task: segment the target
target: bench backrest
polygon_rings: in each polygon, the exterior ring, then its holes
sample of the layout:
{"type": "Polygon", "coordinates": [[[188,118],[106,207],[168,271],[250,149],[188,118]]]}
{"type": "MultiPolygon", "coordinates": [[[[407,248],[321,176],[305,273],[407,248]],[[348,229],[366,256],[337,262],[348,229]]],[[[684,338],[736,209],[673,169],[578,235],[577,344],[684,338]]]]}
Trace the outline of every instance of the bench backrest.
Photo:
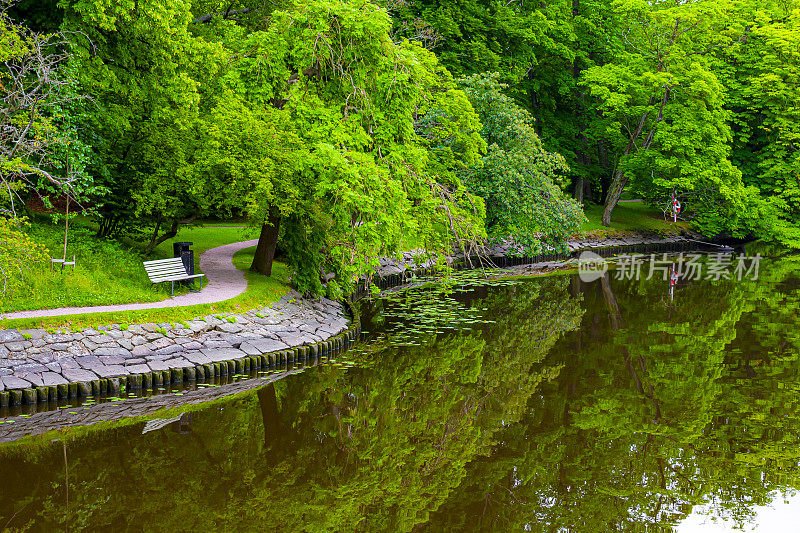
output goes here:
{"type": "Polygon", "coordinates": [[[150,279],[154,283],[172,278],[189,276],[180,257],[166,259],[149,261],[143,262],[144,267],[150,279]]]}

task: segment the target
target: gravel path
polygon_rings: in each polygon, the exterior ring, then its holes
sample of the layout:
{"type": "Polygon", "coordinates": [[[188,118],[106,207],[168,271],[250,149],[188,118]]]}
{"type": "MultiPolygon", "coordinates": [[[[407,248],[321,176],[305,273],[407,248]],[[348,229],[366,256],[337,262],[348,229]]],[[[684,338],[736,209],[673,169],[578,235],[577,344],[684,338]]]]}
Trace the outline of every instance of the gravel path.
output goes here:
{"type": "Polygon", "coordinates": [[[258,239],[250,240],[221,246],[207,250],[200,257],[200,265],[209,282],[207,286],[197,293],[188,293],[165,300],[156,302],[82,307],[69,307],[53,309],[22,311],[3,314],[0,318],[12,319],[23,318],[32,318],[90,313],[181,307],[225,301],[245,292],[247,285],[243,272],[235,268],[232,263],[233,256],[237,251],[257,245],[258,239]]]}

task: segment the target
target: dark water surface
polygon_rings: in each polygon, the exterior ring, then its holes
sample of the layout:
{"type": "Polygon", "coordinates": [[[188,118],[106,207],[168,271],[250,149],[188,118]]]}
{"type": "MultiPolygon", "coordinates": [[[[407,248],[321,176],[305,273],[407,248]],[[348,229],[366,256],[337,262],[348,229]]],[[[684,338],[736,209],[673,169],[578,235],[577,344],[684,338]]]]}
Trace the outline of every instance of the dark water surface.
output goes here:
{"type": "Polygon", "coordinates": [[[762,263],[759,281],[680,281],[671,302],[665,280],[616,280],[614,274],[588,284],[573,275],[482,285],[448,295],[440,289],[417,289],[364,306],[366,340],[336,361],[290,375],[264,387],[192,407],[181,423],[143,434],[144,421],[131,420],[68,430],[0,445],[0,530],[231,531],[654,531],[691,531],[690,525],[727,517],[730,525],[757,523],[765,505],[783,506],[800,484],[800,258],[791,257],[762,263]]]}

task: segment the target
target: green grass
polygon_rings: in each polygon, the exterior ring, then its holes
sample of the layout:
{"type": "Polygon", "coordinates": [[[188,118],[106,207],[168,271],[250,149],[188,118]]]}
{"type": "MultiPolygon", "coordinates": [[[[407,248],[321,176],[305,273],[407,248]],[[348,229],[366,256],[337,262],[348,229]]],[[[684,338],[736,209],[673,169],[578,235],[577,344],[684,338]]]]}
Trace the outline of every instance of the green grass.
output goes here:
{"type": "MultiPolygon", "coordinates": [[[[66,267],[63,274],[58,269],[51,272],[49,262],[33,264],[25,274],[25,282],[11,285],[0,300],[0,312],[66,307],[160,301],[170,297],[168,284],[151,285],[142,266],[142,260],[171,257],[173,241],[190,241],[195,254],[195,270],[202,273],[198,265],[200,254],[209,248],[258,237],[256,228],[224,228],[224,221],[201,227],[182,228],[176,238],[164,242],[145,258],[142,254],[142,248],[107,239],[99,239],[94,236],[94,228],[87,220],[76,220],[70,230],[67,256],[77,255],[77,268],[66,267]]],[[[32,223],[30,234],[47,248],[50,256],[61,257],[63,253],[63,225],[55,225],[43,218],[32,223]]],[[[189,288],[179,288],[177,292],[185,292],[189,288]]]]}
{"type": "MultiPolygon", "coordinates": [[[[153,259],[173,256],[173,242],[193,242],[191,248],[194,252],[195,272],[202,273],[200,266],[200,255],[206,250],[227,244],[258,238],[258,229],[233,223],[215,222],[199,227],[192,227],[182,228],[174,239],[167,240],[156,247],[152,255],[153,259]],[[221,227],[219,226],[241,226],[239,227],[221,227]]],[[[207,285],[209,280],[205,278],[200,278],[203,286],[207,285]]],[[[249,267],[249,264],[240,269],[244,270],[249,267]]]]}
{"type": "Polygon", "coordinates": [[[591,205],[585,211],[588,221],[581,226],[580,233],[584,235],[599,236],[597,237],[637,232],[642,232],[668,234],[675,233],[688,229],[688,223],[684,222],[674,223],[670,220],[664,220],[662,211],[648,206],[644,202],[638,201],[634,202],[620,202],[612,213],[612,222],[610,227],[603,226],[601,222],[603,210],[603,205],[591,205]]]}
{"type": "MultiPolygon", "coordinates": [[[[20,310],[133,302],[149,302],[164,299],[169,293],[152,289],[141,264],[142,258],[135,250],[115,242],[98,240],[89,228],[77,225],[71,230],[67,256],[76,255],[77,268],[65,267],[63,275],[59,268],[51,272],[49,262],[33,264],[25,274],[25,282],[11,284],[0,303],[0,311],[6,312],[20,310]]],[[[52,257],[63,257],[63,227],[39,222],[32,225],[30,232],[34,239],[45,246],[52,257]]]]}
{"type": "Polygon", "coordinates": [[[174,239],[167,240],[155,248],[154,255],[166,257],[173,257],[172,243],[184,241],[193,242],[191,248],[194,252],[196,261],[202,252],[215,247],[236,242],[258,238],[258,229],[247,227],[227,227],[221,223],[194,227],[182,228],[174,239]]]}
{"type": "MultiPolygon", "coordinates": [[[[98,313],[50,317],[32,319],[0,320],[0,329],[13,328],[21,329],[40,328],[55,331],[59,329],[76,330],[110,324],[173,323],[191,320],[197,317],[222,313],[241,313],[275,303],[288,292],[290,271],[286,265],[275,261],[271,278],[245,271],[245,277],[249,283],[245,293],[226,301],[210,304],[173,308],[129,311],[108,313],[98,313]]],[[[240,269],[245,270],[251,263],[255,247],[241,250],[234,255],[233,264],[240,269]]]]}

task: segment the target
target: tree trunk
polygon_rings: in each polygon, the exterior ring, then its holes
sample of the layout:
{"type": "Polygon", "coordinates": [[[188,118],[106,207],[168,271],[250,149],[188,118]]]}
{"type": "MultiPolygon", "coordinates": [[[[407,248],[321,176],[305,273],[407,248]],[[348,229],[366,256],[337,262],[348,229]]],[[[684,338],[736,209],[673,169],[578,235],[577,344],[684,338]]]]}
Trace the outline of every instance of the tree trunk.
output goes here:
{"type": "Polygon", "coordinates": [[[584,200],[585,180],[582,178],[578,178],[575,185],[574,194],[574,198],[578,203],[583,204],[584,200]]]}
{"type": "Polygon", "coordinates": [[[271,275],[272,266],[279,233],[280,215],[277,210],[271,209],[266,223],[262,225],[259,239],[253,260],[250,270],[267,276],[271,275]]]}
{"type": "Polygon", "coordinates": [[[277,439],[281,432],[281,422],[279,408],[274,384],[271,384],[258,390],[257,395],[261,412],[264,429],[265,444],[265,448],[269,448],[277,439]]]}
{"type": "Polygon", "coordinates": [[[150,242],[144,250],[144,254],[149,254],[155,247],[169,239],[176,237],[178,232],[180,221],[173,221],[169,230],[160,236],[158,235],[161,224],[161,216],[158,221],[150,242]]]}
{"type": "Polygon", "coordinates": [[[601,285],[604,298],[608,308],[612,326],[612,329],[616,331],[623,328],[623,322],[620,310],[614,293],[610,283],[608,272],[606,272],[601,279],[601,285]]]}
{"type": "Polygon", "coordinates": [[[164,234],[159,236],[158,234],[161,225],[162,219],[161,215],[159,215],[159,219],[149,245],[145,248],[144,253],[149,254],[155,247],[169,239],[176,238],[180,225],[193,223],[197,215],[194,215],[189,218],[182,220],[173,220],[169,229],[164,234]]]}
{"type": "Polygon", "coordinates": [[[610,226],[611,220],[611,215],[618,202],[627,183],[627,177],[623,170],[616,170],[607,194],[602,219],[602,224],[607,227],[610,226]]]}
{"type": "MultiPolygon", "coordinates": [[[[616,206],[627,183],[627,178],[622,170],[617,169],[606,197],[604,212],[602,218],[602,225],[609,227],[611,220],[611,213],[616,206]]],[[[652,144],[657,125],[663,120],[663,112],[666,104],[671,93],[672,85],[663,85],[664,91],[654,123],[650,129],[639,151],[647,151],[652,144]]],[[[643,114],[636,129],[631,136],[628,144],[620,160],[627,155],[636,149],[636,143],[643,131],[649,112],[643,114]]],[[[657,102],[651,100],[651,105],[657,102]]],[[[661,65],[658,70],[661,71],[661,65]]]]}
{"type": "MultiPolygon", "coordinates": [[[[611,215],[618,202],[627,183],[627,177],[624,171],[618,168],[616,169],[606,197],[604,210],[602,218],[602,224],[607,227],[611,225],[611,215]]],[[[629,138],[629,142],[618,163],[618,166],[624,157],[635,150],[637,141],[641,134],[650,112],[645,112],[640,119],[636,129],[629,138]]]]}

